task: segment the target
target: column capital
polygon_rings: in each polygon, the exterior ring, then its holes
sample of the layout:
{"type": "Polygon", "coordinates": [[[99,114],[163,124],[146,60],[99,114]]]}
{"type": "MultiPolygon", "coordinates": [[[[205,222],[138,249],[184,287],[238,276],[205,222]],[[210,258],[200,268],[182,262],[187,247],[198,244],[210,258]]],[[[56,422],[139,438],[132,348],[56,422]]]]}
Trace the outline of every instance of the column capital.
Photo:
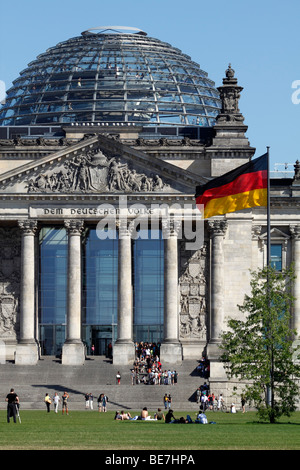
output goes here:
{"type": "Polygon", "coordinates": [[[221,220],[219,219],[215,220],[208,220],[207,224],[209,232],[210,232],[212,236],[224,236],[226,233],[228,225],[228,221],[224,219],[221,220]]]}
{"type": "Polygon", "coordinates": [[[127,219],[127,217],[121,217],[116,220],[116,228],[118,229],[119,233],[119,238],[121,238],[129,236],[131,237],[133,232],[135,228],[135,218],[133,219],[127,219]]]}
{"type": "Polygon", "coordinates": [[[65,220],[64,221],[64,225],[70,234],[77,235],[81,235],[82,232],[84,228],[84,224],[83,220],[73,219],[67,219],[65,220]]]}
{"type": "Polygon", "coordinates": [[[18,225],[24,235],[25,234],[35,235],[35,234],[37,230],[37,221],[33,219],[27,219],[25,220],[18,220],[18,225]]]}
{"type": "Polygon", "coordinates": [[[168,238],[174,236],[178,236],[182,227],[182,220],[173,217],[169,217],[167,218],[163,218],[161,222],[163,233],[163,238],[168,238]]]}
{"type": "Polygon", "coordinates": [[[290,225],[290,231],[292,238],[296,240],[300,240],[300,225],[290,225]]]}

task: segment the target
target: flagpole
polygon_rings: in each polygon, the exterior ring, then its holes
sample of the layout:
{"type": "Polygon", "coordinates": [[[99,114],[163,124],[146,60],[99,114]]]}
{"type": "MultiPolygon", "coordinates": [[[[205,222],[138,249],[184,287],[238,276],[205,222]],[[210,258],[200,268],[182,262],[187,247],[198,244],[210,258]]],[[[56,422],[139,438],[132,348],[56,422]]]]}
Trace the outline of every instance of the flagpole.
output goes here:
{"type": "MultiPolygon", "coordinates": [[[[271,260],[271,237],[270,216],[270,163],[269,146],[267,146],[267,269],[269,269],[271,260]]],[[[272,397],[273,393],[272,392],[272,388],[271,383],[267,388],[267,404],[272,408],[273,401],[272,397]]],[[[273,369],[273,359],[271,360],[270,375],[270,380],[272,383],[273,369]]],[[[269,292],[269,272],[267,275],[267,283],[268,285],[267,288],[269,292]]],[[[268,307],[270,310],[270,299],[268,299],[268,307]]]]}
{"type": "Polygon", "coordinates": [[[270,221],[270,163],[269,148],[271,147],[267,147],[267,264],[268,268],[270,266],[271,254],[271,242],[270,238],[271,234],[270,221]]]}

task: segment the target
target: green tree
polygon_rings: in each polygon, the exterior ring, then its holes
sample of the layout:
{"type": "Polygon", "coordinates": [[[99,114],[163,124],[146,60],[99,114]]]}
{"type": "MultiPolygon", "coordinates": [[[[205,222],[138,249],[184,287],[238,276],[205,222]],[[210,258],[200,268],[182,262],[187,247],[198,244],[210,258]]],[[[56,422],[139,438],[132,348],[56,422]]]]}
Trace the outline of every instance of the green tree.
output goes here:
{"type": "Polygon", "coordinates": [[[251,294],[245,296],[243,305],[237,307],[244,315],[244,320],[228,319],[228,330],[222,333],[221,358],[229,379],[234,377],[246,383],[243,393],[247,401],[254,402],[255,407],[258,411],[259,417],[273,423],[282,415],[290,416],[296,409],[296,402],[299,392],[297,381],[300,377],[299,357],[295,345],[296,331],[291,328],[291,314],[294,298],[291,292],[295,277],[293,267],[277,273],[271,266],[251,273],[251,294]]]}

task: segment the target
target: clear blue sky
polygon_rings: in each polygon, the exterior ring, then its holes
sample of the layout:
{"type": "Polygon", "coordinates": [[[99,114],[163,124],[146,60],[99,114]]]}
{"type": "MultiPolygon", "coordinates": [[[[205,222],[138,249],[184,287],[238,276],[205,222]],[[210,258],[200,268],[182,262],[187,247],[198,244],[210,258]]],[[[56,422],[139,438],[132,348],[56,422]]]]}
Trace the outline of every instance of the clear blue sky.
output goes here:
{"type": "MultiPolygon", "coordinates": [[[[146,31],[148,35],[169,43],[187,54],[205,70],[216,85],[220,86],[229,61],[235,70],[240,85],[244,88],[240,102],[240,109],[248,126],[247,135],[258,156],[266,151],[266,146],[270,146],[271,163],[272,169],[275,163],[294,163],[300,156],[300,104],[292,104],[292,94],[298,91],[292,88],[292,83],[298,80],[300,89],[300,0],[252,0],[248,2],[241,0],[216,0],[211,2],[207,0],[111,0],[15,0],[9,3],[1,0],[0,55],[0,78],[9,89],[12,82],[27,65],[49,47],[80,34],[84,30],[102,25],[132,26],[146,31]]],[[[297,96],[299,102],[300,91],[297,96]]]]}

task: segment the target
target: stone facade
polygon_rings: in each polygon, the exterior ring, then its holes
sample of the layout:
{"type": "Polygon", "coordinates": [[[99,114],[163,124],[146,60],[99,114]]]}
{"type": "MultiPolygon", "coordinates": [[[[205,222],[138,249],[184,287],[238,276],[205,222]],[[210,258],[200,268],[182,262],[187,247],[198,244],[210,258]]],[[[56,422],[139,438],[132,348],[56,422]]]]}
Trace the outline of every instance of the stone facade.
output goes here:
{"type": "MultiPolygon", "coordinates": [[[[127,365],[133,362],[135,353],[132,329],[132,255],[130,241],[137,219],[140,223],[144,214],[156,214],[160,228],[169,232],[164,242],[164,336],[161,347],[161,361],[176,363],[189,358],[199,360],[204,353],[210,361],[210,381],[224,390],[226,379],[222,365],[219,361],[219,341],[229,316],[239,316],[238,306],[249,291],[250,271],[264,265],[266,261],[266,208],[242,211],[200,222],[203,230],[200,246],[190,247],[183,229],[186,219],[191,220],[194,228],[199,214],[194,198],[195,187],[250,160],[255,152],[245,135],[247,128],[238,107],[238,101],[241,90],[230,66],[220,90],[224,106],[211,135],[206,141],[184,137],[180,139],[165,138],[151,139],[142,136],[142,129],[117,129],[112,127],[87,133],[87,128],[64,127],[65,137],[61,139],[23,139],[1,139],[0,144],[0,341],[5,344],[6,359],[21,364],[37,363],[40,353],[37,312],[38,296],[38,256],[37,233],[46,224],[65,227],[68,234],[68,292],[66,337],[62,353],[62,364],[82,364],[85,360],[85,348],[81,335],[81,264],[80,251],[82,234],[88,224],[96,224],[110,214],[119,234],[118,271],[118,325],[113,360],[116,365],[127,365]],[[172,217],[165,221],[156,207],[171,207],[172,217]],[[127,205],[125,210],[121,203],[125,200],[127,205]]],[[[272,242],[282,246],[282,264],[287,265],[294,261],[297,276],[295,287],[296,299],[300,298],[299,169],[296,164],[294,179],[272,182],[271,189],[272,230],[271,235],[272,242]]],[[[296,300],[293,315],[294,326],[300,331],[300,303],[296,300]]]]}

